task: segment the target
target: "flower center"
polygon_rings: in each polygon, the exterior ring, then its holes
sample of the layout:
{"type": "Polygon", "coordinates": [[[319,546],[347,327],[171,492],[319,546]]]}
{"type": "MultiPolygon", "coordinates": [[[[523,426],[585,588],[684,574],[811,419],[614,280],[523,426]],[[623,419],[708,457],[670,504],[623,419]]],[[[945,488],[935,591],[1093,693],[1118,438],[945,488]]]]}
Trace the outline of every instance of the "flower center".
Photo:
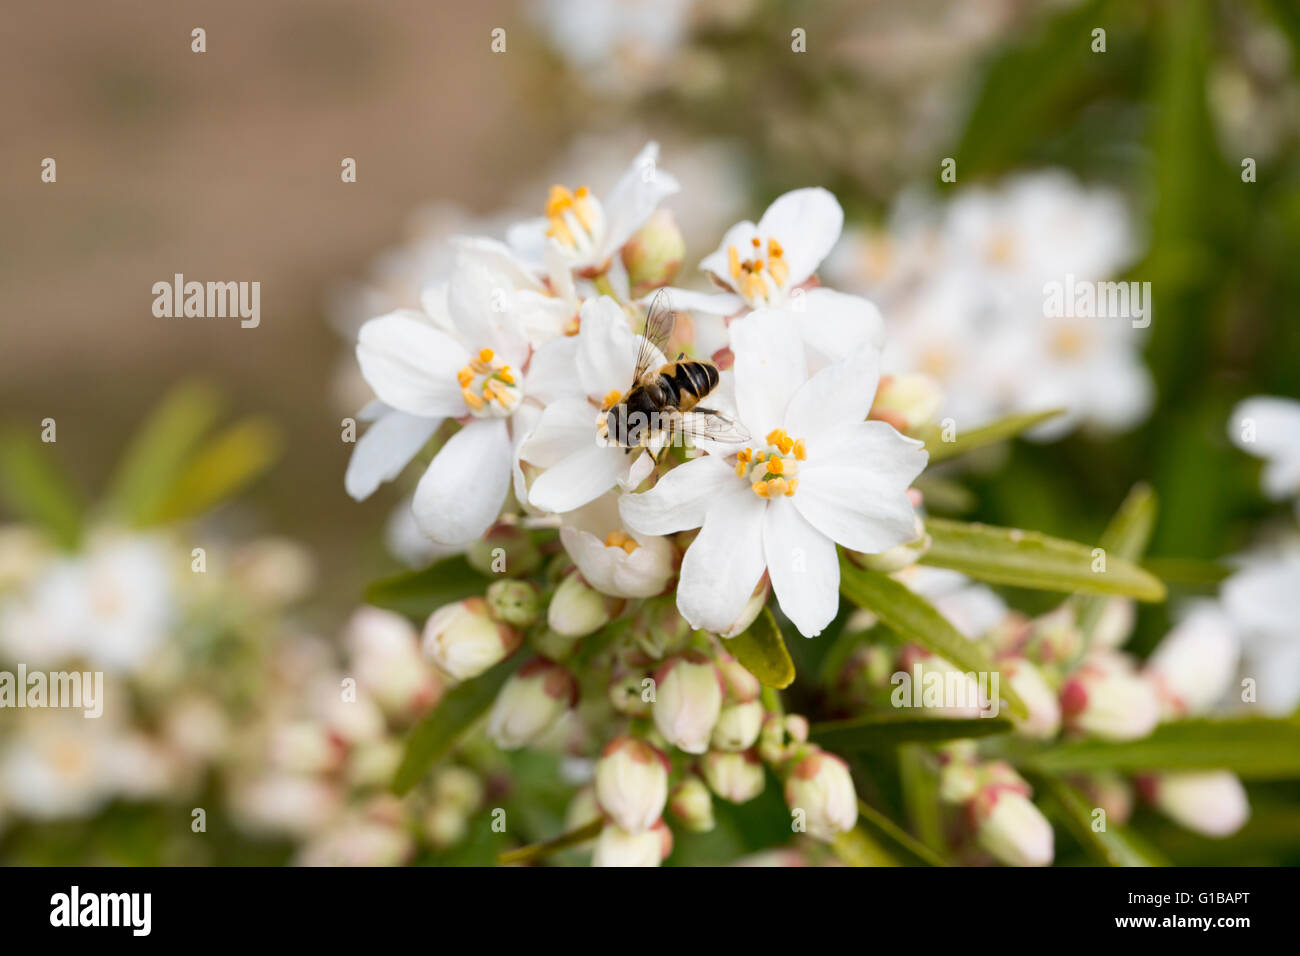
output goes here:
{"type": "Polygon", "coordinates": [[[736,475],[748,480],[754,493],[762,498],[768,498],[794,495],[799,483],[798,474],[800,462],[806,459],[806,449],[803,439],[793,439],[784,430],[775,429],[766,436],[767,447],[758,451],[747,448],[737,454],[736,475]]]}
{"type": "Polygon", "coordinates": [[[605,546],[620,548],[628,554],[631,554],[640,546],[636,540],[621,529],[617,529],[609,533],[605,540],[605,546]]]}
{"type": "Polygon", "coordinates": [[[495,356],[493,350],[485,348],[456,374],[462,396],[471,413],[478,417],[506,417],[514,411],[523,395],[511,368],[495,356]]]}
{"type": "Polygon", "coordinates": [[[789,268],[783,256],[783,250],[777,239],[769,238],[767,242],[767,256],[764,260],[762,240],[755,236],[752,241],[752,256],[742,260],[736,246],[728,246],[729,271],[741,295],[750,302],[766,301],[775,292],[785,286],[789,277],[789,268]]]}
{"type": "Polygon", "coordinates": [[[570,251],[589,252],[596,244],[596,239],[604,220],[602,206],[585,185],[572,192],[559,184],[551,187],[546,205],[545,214],[550,223],[545,234],[570,251]]]}
{"type": "Polygon", "coordinates": [[[1079,325],[1062,325],[1055,329],[1051,336],[1051,345],[1054,352],[1062,358],[1078,358],[1087,351],[1089,340],[1085,330],[1079,325]]]}

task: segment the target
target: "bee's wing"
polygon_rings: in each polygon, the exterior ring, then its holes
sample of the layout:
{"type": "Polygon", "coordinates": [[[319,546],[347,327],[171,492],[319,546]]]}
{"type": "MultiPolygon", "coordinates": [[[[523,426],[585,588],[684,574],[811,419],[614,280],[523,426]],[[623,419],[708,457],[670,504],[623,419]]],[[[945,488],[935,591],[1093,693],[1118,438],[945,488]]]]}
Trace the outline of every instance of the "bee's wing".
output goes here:
{"type": "Polygon", "coordinates": [[[673,426],[674,436],[689,437],[696,446],[702,446],[709,450],[714,450],[713,446],[725,446],[742,445],[750,440],[750,435],[744,427],[723,414],[713,411],[693,411],[674,415],[673,426]]]}
{"type": "Polygon", "coordinates": [[[653,298],[648,309],[644,331],[638,350],[633,379],[635,383],[641,383],[656,359],[655,352],[662,353],[675,325],[675,314],[672,310],[666,290],[660,289],[653,298]]]}

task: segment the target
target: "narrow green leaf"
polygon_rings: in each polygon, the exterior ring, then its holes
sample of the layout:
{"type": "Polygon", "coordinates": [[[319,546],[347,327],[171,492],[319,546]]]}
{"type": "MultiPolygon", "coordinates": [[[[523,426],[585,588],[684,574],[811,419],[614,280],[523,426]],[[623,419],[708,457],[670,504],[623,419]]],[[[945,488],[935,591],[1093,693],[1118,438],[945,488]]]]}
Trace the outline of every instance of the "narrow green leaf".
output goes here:
{"type": "Polygon", "coordinates": [[[921,843],[937,852],[943,848],[944,841],[938,776],[931,764],[930,755],[924,745],[907,745],[897,750],[900,787],[910,829],[921,843]]]}
{"type": "Polygon", "coordinates": [[[1035,532],[934,518],[929,518],[925,525],[933,543],[921,562],[928,565],[956,570],[974,578],[1000,584],[1038,589],[1133,597],[1143,601],[1162,601],[1167,593],[1161,581],[1134,563],[1109,554],[1105,555],[1104,570],[1092,570],[1100,556],[1094,556],[1094,547],[1054,538],[1035,532]]]}
{"type": "Polygon", "coordinates": [[[168,494],[143,514],[142,521],[149,523],[164,523],[196,517],[243,490],[266,471],[278,456],[280,431],[267,420],[256,418],[238,422],[204,442],[183,468],[168,494]]]}
{"type": "Polygon", "coordinates": [[[887,713],[819,723],[812,726],[810,734],[814,741],[828,750],[843,752],[894,747],[910,743],[936,743],[956,739],[976,738],[1011,732],[1014,725],[1010,720],[1000,717],[962,719],[927,717],[906,713],[887,713]]]}
{"type": "MultiPolygon", "coordinates": [[[[1104,532],[1099,543],[1106,553],[1108,564],[1114,558],[1136,563],[1141,559],[1153,532],[1157,515],[1157,503],[1153,491],[1146,484],[1138,484],[1130,491],[1104,532]]],[[[1077,595],[1074,600],[1077,620],[1085,639],[1090,639],[1103,612],[1108,598],[1095,595],[1077,595]]]]}
{"type": "Polygon", "coordinates": [[[899,826],[887,816],[879,812],[864,801],[859,798],[859,826],[886,846],[906,865],[918,865],[944,867],[948,865],[941,857],[899,826]]]}
{"type": "Polygon", "coordinates": [[[468,597],[481,596],[489,583],[487,578],[472,567],[464,556],[458,555],[441,560],[420,571],[406,573],[372,582],[363,593],[368,604],[398,612],[415,620],[422,620],[443,606],[468,597]]]}
{"type": "Polygon", "coordinates": [[[1029,766],[1044,772],[1111,770],[1122,772],[1199,770],[1229,770],[1245,778],[1260,779],[1300,779],[1300,721],[1293,718],[1251,718],[1232,720],[1194,719],[1161,725],[1149,736],[1140,740],[1117,742],[1086,740],[1067,743],[1024,757],[1029,766]]]}
{"type": "Polygon", "coordinates": [[[852,830],[838,834],[833,838],[831,846],[839,860],[847,866],[856,867],[895,867],[901,864],[860,827],[854,827],[852,830]]]}
{"type": "Polygon", "coordinates": [[[1051,409],[1039,412],[1010,416],[963,433],[957,433],[952,441],[944,441],[940,432],[925,439],[930,465],[965,453],[973,449],[1011,439],[1041,423],[1063,413],[1061,409],[1051,409]]]}
{"type": "Polygon", "coordinates": [[[39,525],[59,547],[72,550],[80,540],[84,511],[84,506],[63,472],[52,459],[55,446],[14,431],[4,435],[0,442],[0,498],[15,515],[39,525]]]}
{"type": "Polygon", "coordinates": [[[1117,823],[1107,820],[1102,831],[1094,830],[1093,809],[1078,791],[1064,781],[1050,775],[1034,774],[1031,781],[1041,796],[1056,807],[1063,821],[1081,845],[1103,863],[1113,867],[1152,867],[1170,865],[1158,852],[1134,832],[1117,823]]]}
{"type": "Polygon", "coordinates": [[[499,854],[498,862],[503,865],[536,861],[598,837],[605,823],[602,819],[598,818],[582,826],[552,839],[499,854]]]}
{"type": "Polygon", "coordinates": [[[778,689],[788,687],[795,679],[795,668],[778,626],[770,610],[765,607],[751,625],[738,636],[724,640],[724,646],[739,662],[765,685],[778,689]]]}
{"type": "Polygon", "coordinates": [[[107,505],[114,515],[128,524],[138,524],[169,495],[185,464],[202,438],[215,423],[221,411],[221,403],[212,388],[196,384],[179,386],[168,394],[136,432],[119,460],[107,494],[107,505]]]}
{"type": "MultiPolygon", "coordinates": [[[[965,672],[993,674],[996,667],[985,649],[964,636],[925,599],[888,575],[859,568],[846,558],[841,559],[841,591],[851,602],[872,612],[903,639],[924,647],[965,672]]],[[[1000,694],[1014,714],[1022,717],[1027,715],[1026,705],[1011,688],[1008,681],[999,680],[1000,694]]]]}
{"type": "Polygon", "coordinates": [[[463,732],[487,712],[505,683],[518,667],[520,654],[500,663],[480,676],[459,684],[443,696],[435,708],[418,723],[408,736],[402,760],[392,786],[393,792],[400,796],[409,791],[427,772],[431,766],[450,752],[463,732]]]}

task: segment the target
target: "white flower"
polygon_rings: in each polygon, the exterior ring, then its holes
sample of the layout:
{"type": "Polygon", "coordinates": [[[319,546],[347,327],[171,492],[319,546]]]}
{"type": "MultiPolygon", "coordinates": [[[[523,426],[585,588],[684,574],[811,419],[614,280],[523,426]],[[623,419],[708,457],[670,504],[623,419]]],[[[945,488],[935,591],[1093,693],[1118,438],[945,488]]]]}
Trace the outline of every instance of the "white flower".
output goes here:
{"type": "Polygon", "coordinates": [[[654,676],[656,686],[653,713],[656,726],[667,741],[687,753],[702,754],[708,749],[711,735],[720,715],[724,691],[721,675],[713,661],[699,652],[687,652],[669,660],[654,676]]]}
{"type": "Polygon", "coordinates": [[[1235,678],[1240,650],[1240,640],[1231,621],[1214,602],[1198,602],[1184,619],[1160,643],[1144,664],[1143,674],[1154,684],[1168,718],[1199,714],[1209,710],[1218,702],[1235,678]]]}
{"type": "Polygon", "coordinates": [[[587,582],[603,594],[620,598],[647,598],[663,592],[674,572],[674,550],[668,538],[640,533],[624,527],[619,514],[617,494],[611,492],[580,508],[565,514],[560,532],[561,543],[587,582]]]}
{"type": "Polygon", "coordinates": [[[741,425],[764,444],[741,451],[734,466],[715,454],[697,458],[667,472],[648,493],[624,496],[619,507],[628,526],[652,535],[702,527],[682,560],[677,607],[694,628],[725,633],[743,610],[766,569],[782,610],[807,637],[820,633],[838,610],[839,567],[835,543],[863,553],[879,553],[915,537],[915,514],[905,491],[927,461],[922,443],[905,438],[885,423],[865,421],[877,384],[878,364],[875,350],[863,349],[808,379],[803,341],[781,312],[758,311],[732,324],[736,393],[741,425]]]}
{"type": "Polygon", "coordinates": [[[649,830],[661,817],[667,801],[669,764],[663,753],[644,741],[625,736],[616,738],[605,747],[596,766],[595,777],[596,796],[601,808],[623,830],[629,833],[639,833],[649,830]]]}
{"type": "Polygon", "coordinates": [[[559,317],[546,318],[541,289],[527,289],[527,274],[495,245],[485,241],[464,246],[449,285],[425,294],[425,313],[398,311],[366,322],[358,338],[357,357],[364,377],[379,399],[360,414],[373,423],[355,447],[344,484],[358,501],[370,495],[380,483],[396,477],[448,417],[464,423],[436,455],[418,485],[412,507],[419,529],[441,545],[460,545],[480,537],[496,519],[514,478],[522,489],[522,476],[515,467],[516,447],[546,399],[552,383],[546,375],[525,375],[538,325],[559,317]]]}
{"type": "Polygon", "coordinates": [[[629,832],[612,823],[604,826],[597,840],[591,865],[598,867],[657,867],[672,851],[672,835],[666,824],[660,821],[652,828],[637,832],[629,832]]]}
{"type": "Polygon", "coordinates": [[[858,817],[857,795],[847,766],[839,757],[812,747],[810,752],[792,764],[785,785],[785,799],[790,810],[803,810],[808,834],[818,840],[829,841],[837,834],[852,829],[858,817]]]}
{"type": "Polygon", "coordinates": [[[674,177],[658,168],[658,143],[650,142],[639,154],[602,201],[584,186],[572,191],[562,186],[553,186],[547,201],[545,217],[517,224],[508,231],[507,238],[519,257],[535,269],[545,268],[549,261],[559,261],[572,272],[581,275],[598,275],[610,267],[616,253],[655,211],[662,200],[678,191],[679,185],[674,177]]]}
{"type": "MultiPolygon", "coordinates": [[[[638,449],[630,453],[609,438],[604,413],[632,383],[640,337],[633,333],[623,312],[611,298],[603,297],[584,303],[578,336],[553,342],[539,350],[534,360],[557,380],[565,376],[562,393],[547,404],[537,424],[520,448],[520,459],[542,470],[529,486],[528,501],[534,507],[557,514],[572,511],[596,499],[616,485],[629,489],[642,482],[654,466],[650,455],[638,449]]],[[[662,355],[656,354],[653,359],[662,363],[662,355]]]]}
{"type": "Polygon", "coordinates": [[[1300,402],[1283,398],[1256,396],[1242,402],[1233,409],[1228,430],[1230,439],[1243,451],[1265,460],[1262,479],[1264,490],[1272,499],[1281,499],[1300,494],[1300,402]]]}
{"type": "Polygon", "coordinates": [[[1200,771],[1160,774],[1142,781],[1142,786],[1157,808],[1179,824],[1208,837],[1221,838],[1233,834],[1243,826],[1250,814],[1248,799],[1240,778],[1228,771],[1200,771]]]}
{"type": "Polygon", "coordinates": [[[578,690],[576,681],[566,669],[543,658],[535,658],[507,681],[495,700],[488,722],[488,735],[503,750],[514,750],[525,746],[550,729],[576,702],[578,690]]]}
{"type": "Polygon", "coordinates": [[[1272,714],[1283,715],[1293,712],[1300,701],[1300,644],[1295,623],[1296,594],[1300,594],[1300,547],[1292,543],[1273,552],[1251,555],[1242,562],[1244,566],[1221,585],[1221,603],[1242,637],[1244,657],[1244,675],[1256,679],[1259,707],[1272,714]]]}

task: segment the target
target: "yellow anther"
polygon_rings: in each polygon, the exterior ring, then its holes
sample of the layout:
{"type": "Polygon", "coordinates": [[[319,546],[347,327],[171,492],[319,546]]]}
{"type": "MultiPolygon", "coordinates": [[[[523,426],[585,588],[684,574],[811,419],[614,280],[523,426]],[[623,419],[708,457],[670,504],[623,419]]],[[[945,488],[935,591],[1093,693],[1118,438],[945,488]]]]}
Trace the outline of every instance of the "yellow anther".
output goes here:
{"type": "Polygon", "coordinates": [[[779,475],[783,474],[785,464],[784,459],[773,457],[767,464],[767,473],[775,475],[779,475]]]}
{"type": "Polygon", "coordinates": [[[572,193],[566,188],[560,185],[553,185],[550,190],[547,201],[545,211],[548,218],[556,219],[566,210],[572,207],[574,198],[572,193]]]}
{"type": "Polygon", "coordinates": [[[515,384],[515,378],[509,366],[505,366],[496,372],[499,379],[510,385],[515,384]]]}
{"type": "Polygon", "coordinates": [[[752,449],[746,448],[737,453],[737,458],[738,462],[747,463],[751,461],[753,456],[752,449]]]}
{"type": "Polygon", "coordinates": [[[732,278],[737,280],[741,277],[742,268],[738,253],[735,246],[728,246],[728,253],[729,270],[732,278]]]}
{"type": "Polygon", "coordinates": [[[743,460],[738,460],[735,469],[736,473],[738,477],[744,477],[747,470],[747,463],[743,460]]]}
{"type": "Polygon", "coordinates": [[[457,377],[458,384],[463,388],[469,385],[473,379],[475,372],[468,366],[459,370],[457,377]]]}
{"type": "Polygon", "coordinates": [[[784,477],[777,477],[768,480],[766,483],[768,487],[768,496],[773,497],[787,495],[788,483],[784,477]]]}
{"type": "Polygon", "coordinates": [[[621,392],[617,390],[610,390],[605,396],[602,402],[603,408],[607,410],[619,402],[622,396],[621,392]]]}
{"type": "Polygon", "coordinates": [[[620,529],[617,529],[609,533],[605,540],[606,547],[617,547],[629,554],[633,553],[639,546],[637,540],[620,529]]]}
{"type": "Polygon", "coordinates": [[[791,449],[796,459],[801,461],[806,459],[806,448],[804,440],[802,438],[794,441],[791,449]]]}
{"type": "Polygon", "coordinates": [[[769,259],[780,259],[783,255],[783,250],[778,241],[774,238],[769,238],[768,243],[768,251],[769,259]]]}
{"type": "Polygon", "coordinates": [[[758,237],[754,237],[751,239],[751,243],[754,248],[761,248],[761,241],[758,237]]]}
{"type": "Polygon", "coordinates": [[[474,411],[479,411],[483,409],[484,405],[484,401],[469,388],[466,387],[462,389],[462,396],[466,404],[474,411]]]}
{"type": "Polygon", "coordinates": [[[751,487],[754,493],[761,498],[769,498],[769,489],[767,483],[763,481],[753,482],[751,487]]]}
{"type": "Polygon", "coordinates": [[[478,357],[481,362],[486,363],[492,362],[494,355],[493,349],[484,348],[480,350],[478,357]]]}
{"type": "Polygon", "coordinates": [[[800,479],[794,478],[789,480],[785,493],[786,496],[794,496],[800,479]]]}
{"type": "Polygon", "coordinates": [[[583,228],[589,233],[593,231],[595,223],[595,218],[592,201],[589,197],[589,191],[586,186],[578,188],[573,205],[573,210],[583,228]]]}
{"type": "Polygon", "coordinates": [[[588,186],[582,185],[574,193],[575,198],[584,198],[588,196],[590,192],[588,186]]]}
{"type": "Polygon", "coordinates": [[[776,444],[780,438],[786,433],[780,429],[774,429],[765,436],[765,441],[769,444],[776,444]]]}

